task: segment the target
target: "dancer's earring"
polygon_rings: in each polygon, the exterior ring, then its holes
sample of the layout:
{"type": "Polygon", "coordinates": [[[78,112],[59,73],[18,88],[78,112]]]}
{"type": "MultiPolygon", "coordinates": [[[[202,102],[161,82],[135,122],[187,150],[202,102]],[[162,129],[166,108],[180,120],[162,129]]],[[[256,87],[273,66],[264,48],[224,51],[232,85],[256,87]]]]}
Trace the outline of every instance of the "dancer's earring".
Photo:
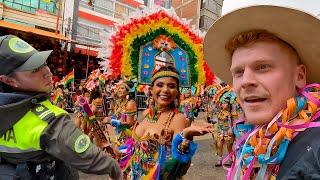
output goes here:
{"type": "Polygon", "coordinates": [[[149,107],[154,106],[155,103],[153,97],[151,93],[149,91],[148,104],[149,107]]]}
{"type": "Polygon", "coordinates": [[[177,107],[179,106],[178,99],[175,99],[174,102],[174,106],[177,107]]]}
{"type": "Polygon", "coordinates": [[[153,97],[151,95],[149,101],[150,104],[148,104],[153,106],[155,102],[154,101],[153,97]]]}

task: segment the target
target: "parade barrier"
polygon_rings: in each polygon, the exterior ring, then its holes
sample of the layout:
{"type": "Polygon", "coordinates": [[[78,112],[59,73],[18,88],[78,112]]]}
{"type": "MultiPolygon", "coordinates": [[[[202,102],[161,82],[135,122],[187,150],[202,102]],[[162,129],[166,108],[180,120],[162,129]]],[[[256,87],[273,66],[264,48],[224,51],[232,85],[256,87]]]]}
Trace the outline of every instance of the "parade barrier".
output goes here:
{"type": "Polygon", "coordinates": [[[104,102],[103,100],[104,104],[103,105],[104,114],[107,116],[111,115],[112,111],[112,107],[113,99],[111,96],[104,96],[103,98],[104,102]]]}
{"type": "MultiPolygon", "coordinates": [[[[103,107],[103,112],[104,116],[109,116],[112,112],[112,105],[114,100],[113,97],[109,96],[104,96],[103,99],[103,104],[102,109],[103,107]]],[[[75,109],[74,104],[73,98],[72,98],[75,92],[67,92],[65,96],[65,107],[64,109],[69,112],[74,112],[75,109]]],[[[140,111],[147,109],[147,104],[148,96],[144,95],[136,95],[135,102],[136,100],[137,106],[137,110],[140,111]]]]}
{"type": "Polygon", "coordinates": [[[66,100],[65,105],[65,110],[69,112],[74,112],[74,105],[73,98],[72,98],[75,92],[68,92],[68,94],[67,92],[65,96],[66,100]]]}
{"type": "Polygon", "coordinates": [[[136,95],[136,100],[135,98],[137,105],[137,109],[138,111],[142,111],[146,109],[147,109],[148,105],[147,104],[148,96],[144,95],[136,95]]]}

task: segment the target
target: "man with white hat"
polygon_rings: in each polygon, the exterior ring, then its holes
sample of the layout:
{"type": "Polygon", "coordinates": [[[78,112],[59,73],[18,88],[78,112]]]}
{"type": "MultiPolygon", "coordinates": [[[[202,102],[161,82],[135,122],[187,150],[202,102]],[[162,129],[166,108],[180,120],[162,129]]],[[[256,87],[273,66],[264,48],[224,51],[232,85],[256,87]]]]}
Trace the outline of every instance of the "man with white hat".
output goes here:
{"type": "Polygon", "coordinates": [[[204,44],[204,49],[207,62],[215,74],[224,81],[231,84],[238,97],[241,106],[244,112],[244,120],[235,124],[234,131],[238,138],[234,154],[234,162],[228,173],[227,179],[307,179],[320,178],[320,158],[319,154],[320,144],[318,140],[320,136],[319,122],[320,118],[320,73],[318,72],[320,65],[320,20],[305,12],[291,8],[268,5],[256,5],[235,10],[223,16],[214,23],[207,33],[204,44]]]}

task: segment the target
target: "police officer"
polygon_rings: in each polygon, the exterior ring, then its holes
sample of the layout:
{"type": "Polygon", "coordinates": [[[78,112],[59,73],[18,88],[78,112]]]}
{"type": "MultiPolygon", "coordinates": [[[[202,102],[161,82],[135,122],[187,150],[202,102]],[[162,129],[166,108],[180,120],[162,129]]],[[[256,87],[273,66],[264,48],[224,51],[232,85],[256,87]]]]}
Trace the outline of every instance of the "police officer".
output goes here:
{"type": "Polygon", "coordinates": [[[46,61],[52,51],[38,51],[24,41],[17,37],[12,35],[0,36],[0,87],[1,85],[0,99],[0,179],[78,179],[79,175],[73,168],[80,170],[86,173],[101,174],[107,174],[114,179],[121,179],[121,171],[117,162],[91,143],[89,137],[83,134],[74,124],[67,112],[51,104],[48,94],[53,89],[52,74],[46,63],[46,61]]]}

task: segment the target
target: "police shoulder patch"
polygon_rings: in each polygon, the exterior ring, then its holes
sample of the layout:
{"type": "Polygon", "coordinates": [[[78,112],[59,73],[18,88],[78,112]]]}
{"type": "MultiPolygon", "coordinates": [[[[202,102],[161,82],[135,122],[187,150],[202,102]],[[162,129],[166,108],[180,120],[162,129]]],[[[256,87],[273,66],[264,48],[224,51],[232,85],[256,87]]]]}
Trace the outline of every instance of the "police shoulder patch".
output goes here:
{"type": "Polygon", "coordinates": [[[79,153],[79,154],[84,152],[89,148],[90,144],[90,139],[87,135],[83,134],[79,135],[81,136],[78,136],[75,142],[74,147],[75,152],[79,153]]]}

